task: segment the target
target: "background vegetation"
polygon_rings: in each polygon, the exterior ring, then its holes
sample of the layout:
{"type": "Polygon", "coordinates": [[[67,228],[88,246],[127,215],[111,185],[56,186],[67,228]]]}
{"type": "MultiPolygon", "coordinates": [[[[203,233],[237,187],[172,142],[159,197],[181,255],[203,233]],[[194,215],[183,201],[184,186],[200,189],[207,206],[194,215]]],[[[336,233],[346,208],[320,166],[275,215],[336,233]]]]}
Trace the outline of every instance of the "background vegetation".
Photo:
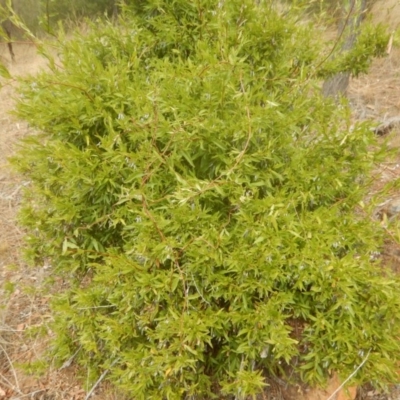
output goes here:
{"type": "Polygon", "coordinates": [[[86,17],[92,18],[106,15],[110,17],[117,12],[118,0],[84,0],[86,1],[78,0],[60,1],[50,0],[40,0],[44,17],[46,21],[46,25],[53,25],[58,21],[79,20],[79,18],[86,17]]]}

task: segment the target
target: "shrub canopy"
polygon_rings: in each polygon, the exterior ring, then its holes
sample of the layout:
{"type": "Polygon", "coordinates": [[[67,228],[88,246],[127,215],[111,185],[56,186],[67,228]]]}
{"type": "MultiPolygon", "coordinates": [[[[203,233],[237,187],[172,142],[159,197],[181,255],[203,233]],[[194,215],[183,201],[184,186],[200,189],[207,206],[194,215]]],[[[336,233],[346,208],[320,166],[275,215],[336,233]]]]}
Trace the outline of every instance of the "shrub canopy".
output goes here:
{"type": "Polygon", "coordinates": [[[22,222],[28,227],[28,251],[35,262],[50,258],[55,274],[68,280],[68,288],[54,295],[55,355],[63,362],[78,350],[76,361],[95,375],[109,368],[108,377],[136,399],[220,398],[224,395],[242,398],[264,390],[264,373],[296,376],[309,383],[322,383],[334,370],[346,378],[369,355],[355,379],[383,383],[395,378],[395,361],[399,356],[399,282],[388,273],[383,277],[379,264],[372,256],[382,243],[382,229],[359,207],[371,183],[368,177],[376,156],[372,150],[373,136],[366,125],[351,126],[347,108],[320,97],[315,80],[320,48],[309,25],[299,24],[291,13],[283,15],[267,4],[256,5],[250,0],[139,1],[116,26],[107,23],[62,44],[62,68],[53,62],[51,71],[22,81],[17,113],[42,133],[25,140],[25,146],[13,161],[31,183],[25,194],[22,222]]]}

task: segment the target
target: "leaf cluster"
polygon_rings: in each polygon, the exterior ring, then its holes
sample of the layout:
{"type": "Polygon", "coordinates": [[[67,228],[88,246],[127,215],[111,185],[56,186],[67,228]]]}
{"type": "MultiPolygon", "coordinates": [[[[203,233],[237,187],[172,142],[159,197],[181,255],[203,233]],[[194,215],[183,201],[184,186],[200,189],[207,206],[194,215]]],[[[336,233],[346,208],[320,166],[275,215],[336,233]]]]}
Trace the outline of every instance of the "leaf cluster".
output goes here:
{"type": "Polygon", "coordinates": [[[374,139],[367,125],[351,127],[347,110],[319,97],[312,78],[319,51],[307,25],[296,24],[290,13],[284,17],[272,7],[247,0],[220,2],[213,0],[148,1],[126,11],[118,27],[108,23],[61,45],[63,67],[21,81],[17,113],[43,133],[27,139],[13,164],[30,180],[20,218],[28,230],[28,252],[36,264],[50,258],[55,274],[70,282],[64,291],[54,295],[54,353],[61,362],[76,354],[77,363],[93,372],[92,378],[109,369],[108,377],[136,399],[241,398],[261,392],[265,385],[263,374],[294,374],[309,383],[322,383],[334,370],[346,377],[370,354],[356,378],[360,381],[386,382],[395,378],[395,361],[399,356],[400,304],[397,279],[382,275],[379,264],[371,257],[383,241],[383,230],[358,208],[371,183],[368,177],[376,157],[371,148],[374,139]]]}
{"type": "Polygon", "coordinates": [[[350,72],[352,76],[356,77],[367,72],[373,59],[377,57],[383,57],[387,55],[386,50],[389,40],[389,36],[384,26],[379,24],[379,25],[374,26],[370,24],[364,24],[356,38],[355,45],[348,51],[342,52],[337,54],[328,61],[324,63],[318,72],[320,77],[328,77],[341,72],[350,72]]]}

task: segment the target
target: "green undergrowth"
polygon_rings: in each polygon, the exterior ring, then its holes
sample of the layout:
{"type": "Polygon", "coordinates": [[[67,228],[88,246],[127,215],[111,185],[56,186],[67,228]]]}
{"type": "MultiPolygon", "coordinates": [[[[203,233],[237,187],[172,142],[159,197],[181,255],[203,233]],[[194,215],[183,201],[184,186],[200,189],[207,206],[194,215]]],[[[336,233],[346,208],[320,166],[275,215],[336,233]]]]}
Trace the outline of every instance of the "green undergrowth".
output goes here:
{"type": "Polygon", "coordinates": [[[51,262],[53,277],[62,277],[68,286],[53,295],[54,333],[53,353],[60,365],[74,355],[74,361],[91,374],[93,382],[107,369],[106,378],[121,388],[133,399],[169,399],[246,398],[264,390],[266,375],[295,376],[307,383],[321,385],[335,371],[344,379],[365,361],[351,382],[383,385],[394,380],[399,351],[400,303],[398,279],[383,270],[374,255],[383,244],[384,232],[362,203],[371,185],[370,174],[379,154],[374,151],[375,138],[366,124],[351,125],[349,112],[345,103],[339,105],[319,95],[316,67],[321,64],[320,48],[309,25],[296,23],[296,15],[282,15],[264,1],[258,6],[250,1],[139,1],[116,25],[105,23],[92,26],[90,34],[60,43],[61,64],[51,62],[51,71],[21,81],[17,113],[42,133],[25,139],[13,164],[31,183],[25,192],[21,220],[27,230],[27,252],[34,263],[51,262]]]}

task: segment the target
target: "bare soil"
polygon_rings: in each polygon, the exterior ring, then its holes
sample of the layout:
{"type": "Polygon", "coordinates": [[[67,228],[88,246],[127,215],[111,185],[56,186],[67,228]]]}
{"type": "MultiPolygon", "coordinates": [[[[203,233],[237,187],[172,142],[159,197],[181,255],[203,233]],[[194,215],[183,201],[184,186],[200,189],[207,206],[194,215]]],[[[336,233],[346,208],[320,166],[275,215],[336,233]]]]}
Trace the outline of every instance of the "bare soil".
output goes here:
{"type": "MultiPolygon", "coordinates": [[[[49,324],[51,318],[48,308],[48,296],[39,290],[51,270],[48,265],[27,266],[21,254],[23,232],[17,223],[17,214],[22,190],[30,183],[12,172],[7,160],[15,151],[19,140],[33,132],[27,123],[18,120],[9,113],[13,111],[16,82],[10,82],[0,89],[0,399],[84,400],[92,387],[86,387],[78,378],[79,372],[73,365],[58,369],[54,367],[42,373],[38,361],[48,345],[52,334],[49,324]]],[[[369,74],[350,81],[349,96],[356,120],[371,120],[380,123],[391,117],[400,117],[400,48],[392,48],[388,57],[374,61],[369,74]]],[[[37,55],[35,47],[30,44],[20,44],[14,47],[16,58],[12,63],[6,45],[0,42],[0,60],[7,65],[13,76],[34,74],[46,67],[46,60],[37,55]]],[[[287,388],[284,382],[271,381],[269,389],[262,398],[281,400],[326,400],[339,383],[333,379],[328,390],[307,392],[295,387],[287,388]]],[[[400,177],[400,123],[391,130],[388,137],[390,146],[396,150],[396,157],[376,167],[374,191],[380,191],[384,184],[400,177]]],[[[388,22],[392,30],[398,28],[400,21],[400,0],[385,0],[378,2],[373,10],[374,20],[388,22]]],[[[380,394],[367,387],[358,389],[357,400],[400,400],[400,386],[393,386],[390,394],[380,394]]],[[[400,246],[388,236],[387,245],[383,252],[385,263],[400,274],[400,246]]],[[[100,400],[124,399],[122,395],[102,381],[90,398],[100,400]]],[[[377,218],[400,199],[400,193],[393,190],[388,194],[377,213],[377,218]]],[[[341,392],[341,400],[346,396],[341,392]]],[[[348,398],[354,398],[354,393],[348,398]]]]}

